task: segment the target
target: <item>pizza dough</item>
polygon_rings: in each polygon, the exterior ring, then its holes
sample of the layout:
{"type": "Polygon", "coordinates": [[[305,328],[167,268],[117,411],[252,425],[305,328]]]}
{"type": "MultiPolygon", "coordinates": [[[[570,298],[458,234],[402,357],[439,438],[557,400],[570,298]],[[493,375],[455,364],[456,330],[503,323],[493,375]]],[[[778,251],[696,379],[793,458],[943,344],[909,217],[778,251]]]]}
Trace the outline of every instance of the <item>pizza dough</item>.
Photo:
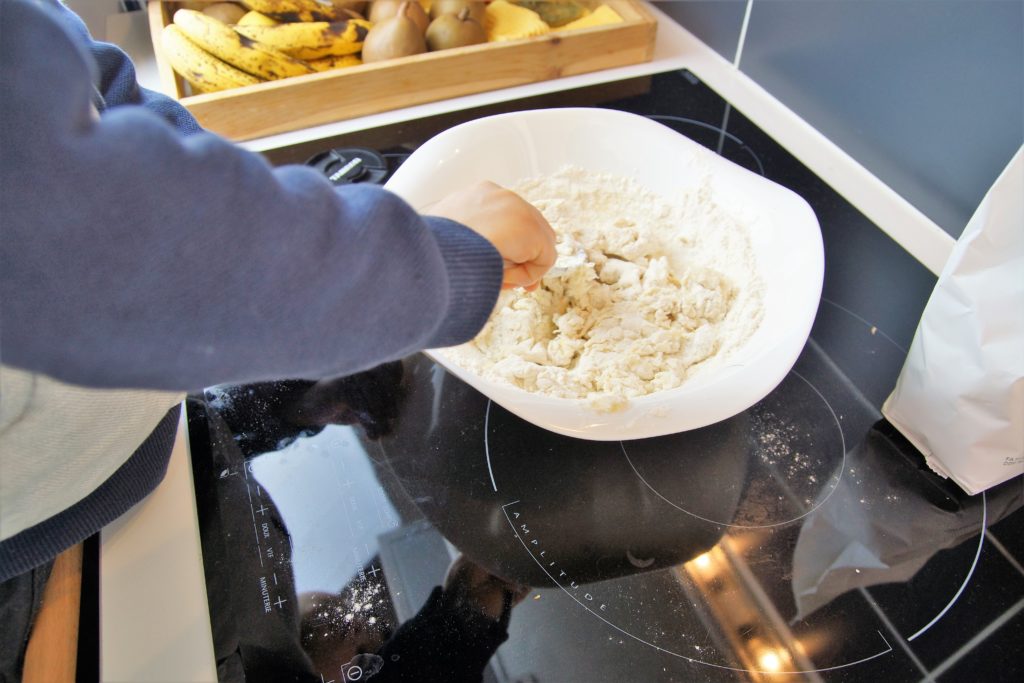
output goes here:
{"type": "Polygon", "coordinates": [[[629,178],[566,167],[557,173],[522,181],[512,188],[539,209],[556,230],[560,260],[534,293],[519,289],[503,292],[489,321],[474,340],[450,351],[458,362],[486,378],[545,395],[586,401],[597,410],[612,411],[626,407],[628,399],[678,387],[690,377],[723,361],[755,332],[763,315],[763,286],[751,248],[749,230],[743,221],[714,202],[707,183],[669,200],[648,190],[629,178]]]}

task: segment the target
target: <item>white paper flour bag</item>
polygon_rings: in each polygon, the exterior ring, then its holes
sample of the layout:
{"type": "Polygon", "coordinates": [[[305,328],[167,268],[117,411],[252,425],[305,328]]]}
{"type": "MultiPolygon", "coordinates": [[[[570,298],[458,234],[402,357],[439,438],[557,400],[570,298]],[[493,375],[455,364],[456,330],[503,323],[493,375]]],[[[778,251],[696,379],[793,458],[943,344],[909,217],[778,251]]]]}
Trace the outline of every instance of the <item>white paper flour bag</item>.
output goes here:
{"type": "Polygon", "coordinates": [[[929,300],[895,388],[883,406],[881,413],[923,453],[931,469],[952,479],[968,493],[975,494],[1024,473],[1024,148],[1020,149],[994,184],[959,238],[929,300]]]}

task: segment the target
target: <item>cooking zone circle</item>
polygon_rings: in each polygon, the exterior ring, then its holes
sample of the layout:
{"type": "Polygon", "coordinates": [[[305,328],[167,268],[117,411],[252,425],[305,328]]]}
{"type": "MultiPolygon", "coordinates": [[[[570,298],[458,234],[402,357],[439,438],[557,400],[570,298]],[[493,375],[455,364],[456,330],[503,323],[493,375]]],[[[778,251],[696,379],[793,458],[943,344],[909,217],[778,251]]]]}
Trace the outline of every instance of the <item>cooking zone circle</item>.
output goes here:
{"type": "MultiPolygon", "coordinates": [[[[484,413],[484,451],[491,488],[506,501],[500,509],[520,547],[552,583],[583,610],[607,626],[610,640],[633,641],[663,654],[717,669],[765,674],[810,674],[855,666],[897,651],[922,635],[949,611],[971,580],[985,536],[981,533],[974,552],[952,571],[943,592],[927,595],[928,606],[918,605],[919,620],[897,631],[885,619],[866,630],[847,614],[842,591],[806,613],[788,619],[779,614],[777,595],[794,592],[793,575],[807,554],[800,551],[806,527],[829,515],[846,516],[852,503],[870,519],[900,517],[905,501],[898,490],[872,489],[871,475],[847,459],[847,444],[838,412],[810,381],[794,369],[771,394],[743,414],[701,430],[652,439],[615,443],[573,440],[535,427],[488,401],[484,413]],[[545,539],[552,534],[525,477],[503,478],[518,452],[544,453],[556,458],[568,442],[607,463],[609,449],[617,449],[638,483],[636,505],[650,507],[650,492],[675,513],[690,517],[696,529],[720,528],[723,534],[714,546],[687,561],[659,568],[646,553],[626,548],[629,563],[649,579],[641,584],[622,576],[601,580],[584,574],[545,539]],[[700,601],[706,603],[724,633],[732,626],[742,643],[725,644],[689,627],[685,620],[663,617],[688,611],[700,601]],[[712,471],[734,477],[731,482],[712,476],[701,484],[716,495],[695,500],[688,459],[717,459],[723,463],[712,471]],[[843,651],[833,654],[829,666],[815,666],[815,648],[824,638],[843,651]],[[720,502],[738,488],[743,493],[733,507],[720,502]],[[654,576],[672,583],[674,590],[656,590],[654,576]],[[752,573],[762,588],[750,591],[752,573]],[[505,448],[502,436],[513,435],[505,448]]],[[[876,605],[864,584],[848,590],[876,605]]],[[[893,344],[868,323],[872,342],[893,344]]],[[[984,495],[979,513],[981,528],[986,526],[987,508],[984,495]]],[[[602,491],[585,491],[600,507],[602,491]]],[[[612,504],[622,505],[621,495],[614,495],[612,504]]]]}
{"type": "Polygon", "coordinates": [[[647,114],[647,118],[661,123],[681,133],[714,151],[721,156],[749,170],[765,176],[764,166],[760,158],[743,140],[719,126],[689,118],[671,115],[647,114]]]}
{"type": "MultiPolygon", "coordinates": [[[[627,576],[600,581],[573,571],[547,540],[540,513],[517,494],[529,488],[520,480],[511,492],[502,488],[502,478],[491,479],[497,493],[516,498],[500,508],[517,542],[549,580],[583,610],[609,627],[609,639],[631,640],[667,655],[715,668],[764,674],[815,673],[854,666],[893,652],[901,636],[882,627],[859,632],[853,623],[845,623],[844,606],[824,607],[786,624],[771,600],[749,590],[751,564],[761,565],[756,571],[765,593],[775,596],[790,589],[792,569],[772,556],[791,552],[805,518],[826,507],[843,478],[838,473],[849,469],[843,455],[843,441],[834,415],[824,400],[805,379],[791,372],[778,391],[747,412],[750,449],[739,456],[751,460],[745,494],[734,522],[718,524],[726,531],[714,547],[689,560],[657,573],[675,586],[675,591],[654,590],[653,583],[632,583],[627,576]],[[719,624],[743,634],[744,646],[734,646],[726,653],[706,633],[694,632],[684,620],[666,619],[663,615],[687,611],[699,601],[707,601],[719,624]],[[824,439],[815,440],[799,428],[780,430],[780,395],[810,410],[796,420],[801,425],[827,414],[830,418],[824,439]],[[841,641],[843,663],[825,667],[814,666],[815,629],[823,621],[831,641],[841,641]],[[756,501],[778,494],[785,499],[774,511],[756,501]],[[818,479],[818,501],[797,516],[811,498],[811,478],[818,479]],[[751,485],[766,475],[772,482],[768,490],[751,485]],[[827,446],[820,459],[809,449],[816,444],[827,446]],[[809,625],[801,639],[792,636],[804,622],[809,625]],[[834,638],[836,631],[848,631],[843,639],[834,638]],[[737,653],[745,666],[733,666],[737,653]],[[650,620],[637,616],[653,609],[650,620]]],[[[545,444],[545,432],[490,404],[485,415],[485,452],[499,460],[515,457],[493,441],[505,429],[518,433],[517,444],[558,457],[554,444],[545,444]],[[532,436],[526,443],[520,439],[527,430],[532,436]]],[[[907,640],[914,640],[940,620],[958,599],[973,574],[984,538],[982,533],[969,564],[959,567],[953,576],[964,577],[951,586],[953,593],[935,594],[918,629],[907,640]]],[[[619,447],[638,477],[646,471],[658,472],[659,460],[675,436],[648,441],[665,441],[653,450],[648,443],[612,444],[589,442],[596,449],[619,447]]],[[[657,497],[702,527],[710,520],[673,501],[660,492],[657,497]]],[[[650,568],[655,558],[625,550],[630,563],[641,573],[650,568]]],[[[686,476],[681,470],[675,480],[661,475],[654,479],[662,490],[670,493],[686,476]]],[[[889,493],[884,501],[899,514],[900,497],[889,493]]],[[[704,482],[708,489],[729,489],[731,482],[704,482]]],[[[860,472],[848,471],[849,484],[856,486],[860,472]]],[[[595,505],[600,505],[601,492],[594,492],[595,505]]],[[[982,528],[987,514],[983,495],[982,528]]],[[[853,589],[867,598],[866,588],[853,589]]],[[[496,469],[487,464],[492,478],[496,469]]]]}
{"type": "MultiPolygon", "coordinates": [[[[800,519],[824,503],[838,484],[842,474],[846,449],[841,428],[832,408],[816,388],[797,372],[791,372],[771,394],[748,411],[746,448],[722,453],[719,457],[743,458],[748,464],[744,502],[734,518],[717,518],[710,512],[696,507],[686,498],[673,492],[674,478],[654,478],[647,475],[647,463],[664,451],[676,451],[681,456],[687,452],[687,442],[695,439],[690,433],[632,442],[620,442],[620,447],[632,470],[644,485],[675,509],[705,521],[727,526],[764,527],[779,525],[800,519]]],[[[685,476],[685,459],[679,462],[680,476],[685,476]]]]}

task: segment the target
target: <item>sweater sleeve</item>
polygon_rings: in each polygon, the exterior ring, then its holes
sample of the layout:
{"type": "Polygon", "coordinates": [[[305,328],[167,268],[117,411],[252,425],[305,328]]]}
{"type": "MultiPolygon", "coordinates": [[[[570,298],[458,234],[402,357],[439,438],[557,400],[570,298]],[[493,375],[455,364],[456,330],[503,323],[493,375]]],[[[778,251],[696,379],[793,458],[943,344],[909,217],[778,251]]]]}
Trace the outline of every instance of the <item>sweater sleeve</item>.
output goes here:
{"type": "Polygon", "coordinates": [[[54,11],[23,0],[0,2],[0,88],[0,142],[4,151],[0,166],[2,362],[69,382],[100,387],[137,387],[189,391],[220,383],[345,375],[427,348],[452,345],[468,340],[480,329],[493,308],[501,283],[501,257],[490,243],[464,226],[441,218],[423,218],[397,196],[379,187],[355,186],[337,189],[314,170],[299,166],[273,168],[261,157],[205,131],[186,136],[141,101],[108,108],[98,120],[92,107],[93,45],[68,30],[54,11]]]}
{"type": "Polygon", "coordinates": [[[97,72],[94,76],[96,92],[100,99],[101,109],[127,104],[143,106],[164,118],[182,134],[191,134],[201,130],[194,117],[178,102],[167,96],[142,87],[137,81],[135,67],[128,55],[116,45],[92,40],[84,21],[57,0],[49,0],[48,7],[52,7],[68,31],[86,46],[97,72]]]}

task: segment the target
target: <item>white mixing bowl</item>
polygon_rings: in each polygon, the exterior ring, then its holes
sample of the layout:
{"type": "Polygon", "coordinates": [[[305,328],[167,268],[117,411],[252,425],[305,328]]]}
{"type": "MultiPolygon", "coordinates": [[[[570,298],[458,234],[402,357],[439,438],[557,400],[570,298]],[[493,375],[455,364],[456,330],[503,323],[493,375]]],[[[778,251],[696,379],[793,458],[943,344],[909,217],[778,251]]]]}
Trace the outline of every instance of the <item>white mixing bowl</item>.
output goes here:
{"type": "Polygon", "coordinates": [[[822,238],[816,217],[807,203],[792,191],[734,164],[666,126],[639,115],[598,108],[564,108],[507,113],[471,121],[438,134],[416,150],[385,185],[416,207],[423,208],[461,187],[485,178],[507,187],[529,177],[554,173],[566,165],[633,178],[647,189],[666,196],[707,179],[717,204],[751,217],[751,242],[764,284],[764,317],[757,331],[718,368],[695,374],[680,387],[630,399],[627,409],[612,413],[596,411],[586,401],[549,397],[486,379],[460,365],[445,349],[428,350],[427,354],[451,373],[522,419],[551,431],[578,438],[607,441],[646,438],[699,428],[741,413],[772,391],[790,371],[809,336],[821,293],[824,265],[822,238]]]}

